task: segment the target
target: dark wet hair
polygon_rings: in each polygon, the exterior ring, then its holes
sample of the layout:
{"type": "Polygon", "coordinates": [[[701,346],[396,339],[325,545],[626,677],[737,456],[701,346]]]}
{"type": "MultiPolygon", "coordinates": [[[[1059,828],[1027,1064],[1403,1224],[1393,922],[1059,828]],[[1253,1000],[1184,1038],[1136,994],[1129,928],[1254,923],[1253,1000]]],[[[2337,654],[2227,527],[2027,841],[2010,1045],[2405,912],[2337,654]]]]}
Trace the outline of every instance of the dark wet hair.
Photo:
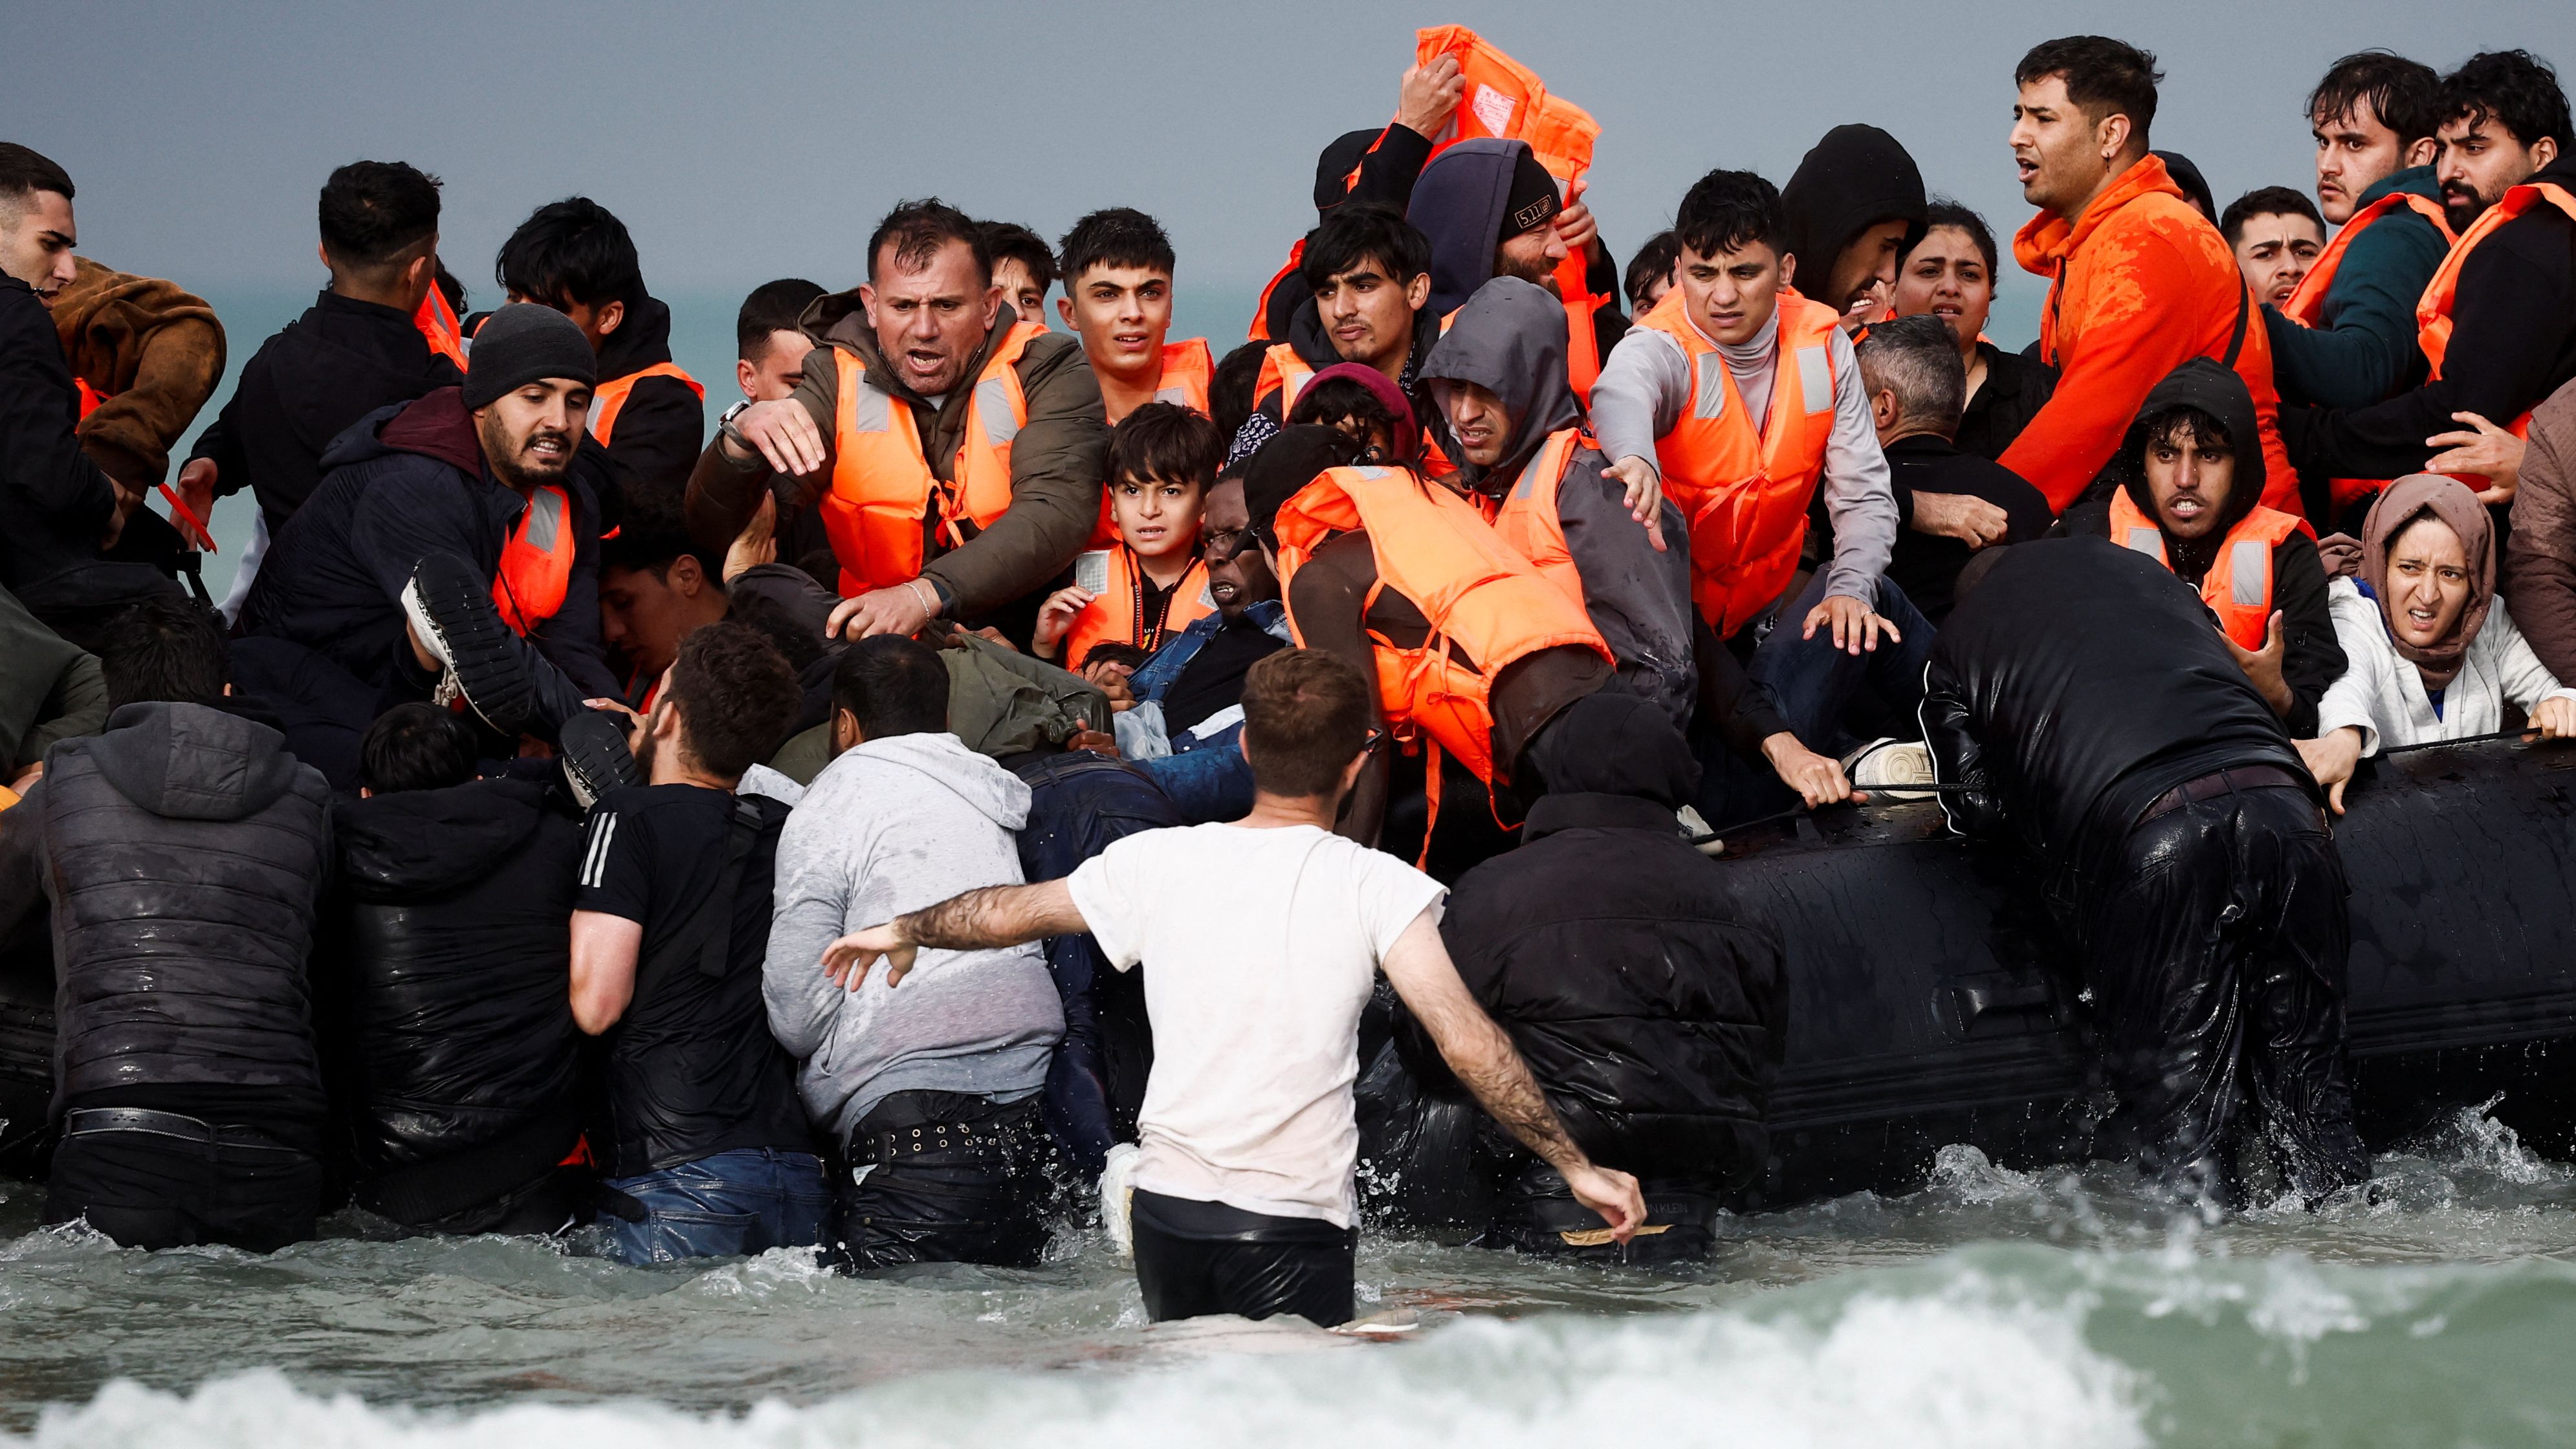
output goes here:
{"type": "Polygon", "coordinates": [[[864,638],[843,651],[834,669],[832,692],[833,709],[852,714],[866,739],[921,733],[939,733],[948,730],[949,675],[936,651],[912,639],[892,634],[864,638]]]}
{"type": "Polygon", "coordinates": [[[2443,118],[2442,80],[2431,67],[2385,50],[2373,49],[2346,55],[2335,62],[2307,98],[2303,114],[2318,126],[2346,117],[2365,101],[2380,123],[2396,134],[2401,147],[2436,134],[2443,118]]]}
{"type": "MultiPolygon", "coordinates": [[[[1348,420],[1356,420],[1364,426],[1381,426],[1390,440],[1400,437],[1405,429],[1376,393],[1354,377],[1335,377],[1318,380],[1301,391],[1287,421],[1288,425],[1317,424],[1335,427],[1348,420]]],[[[1411,459],[1389,458],[1384,461],[1411,464],[1411,459]]]]}
{"type": "Polygon", "coordinates": [[[321,242],[334,260],[351,267],[378,267],[437,235],[441,208],[440,180],[407,164],[361,160],[334,169],[318,196],[318,228],[321,242]]]}
{"type": "Polygon", "coordinates": [[[783,278],[764,283],[748,294],[738,312],[736,329],[738,358],[749,360],[766,354],[771,334],[780,331],[797,331],[803,311],[826,291],[818,284],[801,278],[783,278]]]}
{"type": "Polygon", "coordinates": [[[1645,288],[1657,279],[1668,279],[1682,248],[1676,231],[1668,229],[1649,237],[1628,262],[1623,278],[1623,295],[1633,310],[1644,311],[1647,305],[1644,299],[1645,288]]]}
{"type": "Polygon", "coordinates": [[[1078,220],[1059,242],[1061,274],[1069,287],[1089,267],[1102,266],[1159,270],[1169,275],[1176,269],[1176,254],[1166,232],[1153,217],[1135,208],[1115,207],[1092,212],[1078,220]]]}
{"type": "Polygon", "coordinates": [[[1673,231],[1682,247],[1704,256],[1713,256],[1756,243],[1766,245],[1777,254],[1785,253],[1786,219],[1778,188],[1754,172],[1719,169],[1707,173],[1690,187],[1679,206],[1673,231]]]}
{"type": "Polygon", "coordinates": [[[1136,408],[1111,431],[1109,478],[1196,484],[1203,490],[1212,484],[1226,445],[1212,420],[1183,404],[1151,401],[1136,408]]]}
{"type": "Polygon", "coordinates": [[[666,697],[680,714],[686,754],[702,769],[720,778],[735,779],[751,766],[771,757],[792,733],[803,703],[796,676],[778,650],[758,630],[733,621],[719,621],[696,628],[682,641],[676,656],[666,697]]]}
{"type": "Polygon", "coordinates": [[[1300,269],[1301,276],[1310,288],[1320,291],[1331,277],[1351,271],[1372,260],[1388,270],[1393,281],[1407,283],[1430,270],[1432,246],[1424,233],[1391,209],[1373,204],[1357,203],[1340,206],[1307,236],[1300,269]]]}
{"type": "Polygon", "coordinates": [[[982,227],[960,211],[934,197],[900,202],[878,223],[867,242],[868,275],[872,283],[880,276],[880,261],[888,245],[893,246],[895,263],[909,271],[925,268],[943,247],[954,240],[968,244],[977,270],[986,285],[990,284],[993,254],[982,227]]]}
{"type": "Polygon", "coordinates": [[[668,493],[639,490],[627,499],[617,532],[600,542],[598,570],[603,577],[611,569],[647,571],[666,582],[670,566],[683,554],[695,559],[707,581],[721,593],[723,554],[712,558],[691,539],[675,496],[668,493]]]}
{"type": "Polygon", "coordinates": [[[1934,229],[1948,227],[1962,230],[1968,234],[1982,256],[1991,281],[1999,266],[1999,255],[1996,240],[1988,224],[1978,212],[1949,198],[1934,198],[1927,204],[1925,235],[1934,229]]]}
{"type": "Polygon", "coordinates": [[[632,307],[644,300],[644,287],[637,251],[623,222],[590,198],[575,196],[541,206],[515,230],[497,255],[495,278],[506,292],[565,311],[571,305],[618,301],[632,307]]]}
{"type": "Polygon", "coordinates": [[[1245,675],[1241,702],[1244,718],[1243,749],[1258,789],[1272,795],[1294,798],[1329,796],[1337,790],[1342,772],[1366,744],[1372,718],[1372,683],[1347,661],[1318,649],[1292,648],[1276,652],[1255,663],[1245,675]]]}
{"type": "Polygon", "coordinates": [[[146,596],[112,614],[101,630],[97,650],[110,711],[135,702],[171,702],[212,704],[223,698],[230,676],[229,648],[220,617],[209,608],[172,590],[146,596]]]}
{"type": "Polygon", "coordinates": [[[2571,127],[2569,102],[2552,67],[2524,49],[2485,52],[2472,56],[2443,81],[2443,122],[2466,120],[2475,125],[2492,119],[2507,128],[2525,148],[2545,137],[2555,140],[2563,152],[2576,142],[2576,127],[2571,127]]]}
{"type": "Polygon", "coordinates": [[[364,733],[359,750],[359,783],[375,795],[447,788],[474,780],[478,771],[478,752],[474,732],[456,712],[421,700],[394,705],[377,718],[364,733]]]}
{"type": "Polygon", "coordinates": [[[994,265],[1007,261],[1016,261],[1027,271],[1041,292],[1057,280],[1055,253],[1034,229],[1015,223],[1002,221],[983,221],[976,223],[994,265]]]}
{"type": "Polygon", "coordinates": [[[15,203],[38,191],[54,192],[69,200],[75,197],[75,188],[68,174],[61,166],[39,153],[22,145],[0,142],[0,198],[15,203]]]}
{"type": "Polygon", "coordinates": [[[2158,102],[2158,86],[2163,78],[2153,53],[2108,36],[2079,35],[2050,40],[2033,47],[2022,59],[2014,72],[2015,85],[2028,85],[2055,75],[2062,78],[2069,99],[2094,123],[2116,113],[2129,117],[2132,129],[2131,144],[2146,150],[2158,102]]]}
{"type": "Polygon", "coordinates": [[[2321,236],[2325,230],[2325,223],[2318,209],[2305,193],[2285,186],[2267,186],[2250,191],[2231,202],[2218,219],[2219,230],[2231,248],[2238,244],[2245,224],[2257,217],[2269,215],[2293,215],[2305,217],[2317,225],[2321,236]]]}

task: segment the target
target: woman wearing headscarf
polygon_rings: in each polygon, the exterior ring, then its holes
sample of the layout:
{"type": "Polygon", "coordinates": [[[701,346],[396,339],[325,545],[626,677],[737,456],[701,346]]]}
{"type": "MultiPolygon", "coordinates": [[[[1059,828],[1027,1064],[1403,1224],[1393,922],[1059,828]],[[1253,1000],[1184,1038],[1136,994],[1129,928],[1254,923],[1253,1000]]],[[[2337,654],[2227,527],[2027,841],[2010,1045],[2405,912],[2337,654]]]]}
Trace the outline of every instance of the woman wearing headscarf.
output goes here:
{"type": "Polygon", "coordinates": [[[2330,575],[2329,600],[2337,635],[2350,665],[2319,703],[2317,738],[2297,743],[2339,814],[2342,791],[2358,760],[2395,747],[2495,733],[2507,700],[2526,712],[2533,730],[2550,739],[2576,736],[2576,695],[2540,662],[2495,592],[2496,546],[2488,512],[2467,486],[2443,474],[2416,474],[2393,482],[2369,510],[2361,541],[2338,535],[2321,546],[2330,575]]]}

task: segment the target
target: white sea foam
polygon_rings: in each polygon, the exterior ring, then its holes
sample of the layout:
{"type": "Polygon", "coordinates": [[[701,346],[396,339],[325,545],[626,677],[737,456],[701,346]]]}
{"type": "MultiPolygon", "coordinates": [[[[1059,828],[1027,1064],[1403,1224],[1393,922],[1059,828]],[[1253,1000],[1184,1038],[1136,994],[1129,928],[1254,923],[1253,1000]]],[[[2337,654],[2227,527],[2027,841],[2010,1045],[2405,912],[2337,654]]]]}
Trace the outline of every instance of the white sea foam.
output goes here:
{"type": "Polygon", "coordinates": [[[1145,1351],[1145,1371],[950,1374],[898,1381],[804,1408],[771,1400],[740,1416],[696,1416],[632,1400],[587,1404],[520,1403],[470,1415],[423,1411],[303,1393],[273,1370],[222,1378],[181,1397],[117,1380],[84,1406],[49,1410],[24,1444],[174,1449],[377,1446],[447,1449],[616,1442],[628,1449],[814,1449],[843,1444],[879,1449],[1166,1449],[1400,1441],[1415,1449],[1503,1449],[1573,1442],[1899,1448],[2024,1443],[2127,1448],[2147,1443],[2143,1381],[2082,1344],[2078,1317],[2003,1300],[1973,1280],[1937,1297],[1853,1296],[1819,1321],[1765,1320],[1728,1310],[1605,1322],[1571,1317],[1458,1323],[1418,1344],[1207,1358],[1145,1351]]]}

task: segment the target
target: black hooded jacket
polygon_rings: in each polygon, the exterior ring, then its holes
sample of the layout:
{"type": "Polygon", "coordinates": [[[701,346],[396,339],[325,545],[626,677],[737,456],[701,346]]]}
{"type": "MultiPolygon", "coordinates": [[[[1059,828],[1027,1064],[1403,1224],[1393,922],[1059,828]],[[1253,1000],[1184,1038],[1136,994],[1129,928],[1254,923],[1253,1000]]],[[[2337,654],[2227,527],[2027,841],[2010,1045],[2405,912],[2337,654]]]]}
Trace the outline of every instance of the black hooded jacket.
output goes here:
{"type": "MultiPolygon", "coordinates": [[[[1405,216],[1432,242],[1431,295],[1426,312],[1436,318],[1449,316],[1494,277],[1494,259],[1505,234],[1507,204],[1520,157],[1530,149],[1525,141],[1486,138],[1456,142],[1425,166],[1412,191],[1405,216]]],[[[1587,261],[1586,287],[1595,297],[1621,296],[1617,266],[1601,247],[1587,261]]],[[[1605,358],[1629,325],[1615,301],[1594,311],[1596,355],[1605,358]]]]}
{"type": "Polygon", "coordinates": [[[322,481],[322,456],[337,436],[374,411],[462,382],[454,363],[432,350],[410,316],[394,308],[324,291],[303,315],[263,343],[244,367],[233,395],[194,447],[192,458],[210,458],[217,464],[217,496],[252,490],[273,538],[322,481]]]}
{"type": "MultiPolygon", "coordinates": [[[[2286,721],[2293,738],[2312,738],[2316,732],[2318,701],[2349,665],[2333,626],[2323,563],[2312,535],[2296,530],[2273,549],[2272,607],[2283,615],[2283,675],[2294,699],[2286,721]]],[[[2150,487],[2143,474],[2143,454],[2148,426],[2179,407],[2192,407],[2218,420],[2232,441],[2257,437],[2254,403],[2240,374],[2215,360],[2200,357],[2180,365],[2148,394],[2111,469],[2134,507],[2151,520],[2157,516],[2150,487]]],[[[2255,509],[2266,486],[2262,449],[2238,445],[2234,454],[2236,473],[2217,525],[2200,539],[2186,541],[2163,530],[2165,554],[2176,574],[2197,589],[2224,549],[2226,533],[2255,509]]],[[[2069,508],[2062,525],[2066,534],[2109,538],[2109,499],[2096,497],[2069,508]]]]}
{"type": "Polygon", "coordinates": [[[2098,870],[2151,804],[2171,788],[2230,767],[2264,763],[2309,778],[2289,734],[2228,651],[2195,591],[2146,556],[2095,538],[2051,538],[1999,550],[1954,609],[1929,659],[1921,719],[1941,780],[1979,788],[1942,798],[1953,826],[1978,837],[2012,831],[2052,877],[2098,870]]]}
{"type": "MultiPolygon", "coordinates": [[[[1405,211],[1412,189],[1431,152],[1432,141],[1406,126],[1391,122],[1381,129],[1348,131],[1326,147],[1319,157],[1313,197],[1319,223],[1345,203],[1377,205],[1399,213],[1405,211]]],[[[1264,317],[1266,335],[1275,339],[1287,338],[1293,318],[1313,297],[1297,267],[1291,265],[1270,290],[1264,317]]]]}
{"type": "MultiPolygon", "coordinates": [[[[1681,514],[1669,501],[1663,505],[1662,527],[1667,549],[1657,553],[1624,504],[1624,486],[1602,474],[1609,461],[1597,448],[1580,446],[1557,488],[1556,508],[1584,593],[1586,609],[1615,656],[1619,686],[1662,707],[1677,729],[1686,728],[1699,682],[1693,658],[1688,535],[1681,514]]],[[[1499,505],[1518,490],[1525,468],[1554,432],[1586,425],[1582,409],[1567,381],[1565,313],[1556,298],[1535,284],[1509,277],[1490,280],[1462,305],[1422,368],[1423,387],[1441,407],[1448,383],[1473,383],[1497,395],[1515,424],[1502,457],[1488,468],[1462,463],[1455,482],[1499,505]]]]}
{"type": "MultiPolygon", "coordinates": [[[[321,1121],[324,1099],[312,1032],[307,960],[330,851],[329,793],[321,775],[286,752],[278,731],[215,708],[185,703],[135,703],[115,711],[104,734],[57,744],[47,755],[42,820],[58,970],[55,1109],[118,1105],[207,1114],[218,1096],[238,1110],[255,1099],[266,1104],[255,1126],[279,1118],[321,1121]]],[[[252,1114],[233,1109],[215,1119],[237,1122],[252,1114]]]]}
{"type": "MultiPolygon", "coordinates": [[[[285,638],[327,658],[363,686],[416,685],[423,698],[434,680],[421,677],[406,640],[401,595],[420,559],[432,551],[450,551],[495,576],[507,536],[526,504],[518,493],[492,476],[458,391],[444,388],[410,404],[379,410],[342,435],[324,456],[325,482],[275,538],[242,611],[244,635],[285,638]]],[[[565,605],[523,640],[510,636],[536,685],[540,714],[553,725],[580,711],[583,698],[618,696],[620,687],[605,663],[597,606],[597,498],[578,469],[571,476],[577,547],[565,605]]]]}
{"type": "Polygon", "coordinates": [[[1766,1161],[1764,1114],[1781,1047],[1786,1005],[1782,946],[1761,929],[1732,918],[1717,869],[1678,837],[1673,811],[1694,787],[1698,770],[1682,737],[1643,701],[1604,692],[1576,702],[1530,751],[1548,792],[1529,810],[1521,846],[1469,870],[1454,887],[1442,924],[1443,939],[1468,989],[1508,1032],[1569,1132],[1595,1160],[1659,1182],[1730,1188],[1750,1181],[1766,1161]]]}
{"type": "Polygon", "coordinates": [[[448,788],[335,800],[340,889],[332,924],[347,1021],[338,1056],[346,1056],[354,1167],[361,1182],[404,1167],[447,1159],[549,1119],[557,1125],[518,1171],[502,1171],[503,1187],[525,1182],[561,1159],[579,1133],[578,1034],[569,1006],[569,933],[582,831],[548,803],[545,784],[496,778],[448,788]]]}
{"type": "MultiPolygon", "coordinates": [[[[677,507],[706,439],[703,403],[697,391],[674,376],[660,375],[636,381],[614,422],[607,451],[625,488],[653,494],[677,507]]],[[[619,327],[604,339],[598,354],[598,376],[602,384],[672,360],[669,341],[671,320],[667,304],[648,296],[629,307],[619,327]]]]}
{"type": "Polygon", "coordinates": [[[1807,153],[1780,194],[1787,227],[1787,252],[1797,259],[1795,286],[1805,295],[1841,310],[1845,299],[1824,296],[1836,259],[1866,228],[1888,220],[1903,219],[1909,227],[1896,255],[1910,251],[1926,231],[1927,198],[1919,170],[1908,152],[1892,135],[1874,126],[1848,124],[1832,129],[1807,153]]]}

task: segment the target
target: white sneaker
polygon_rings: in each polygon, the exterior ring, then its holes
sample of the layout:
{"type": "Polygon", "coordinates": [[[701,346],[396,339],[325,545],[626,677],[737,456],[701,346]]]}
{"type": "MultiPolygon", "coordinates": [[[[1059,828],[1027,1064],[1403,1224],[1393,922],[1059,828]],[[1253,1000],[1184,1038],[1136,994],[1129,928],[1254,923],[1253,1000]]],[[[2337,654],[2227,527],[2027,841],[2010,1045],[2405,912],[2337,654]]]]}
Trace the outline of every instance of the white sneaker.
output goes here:
{"type": "Polygon", "coordinates": [[[1676,821],[1683,839],[1701,853],[1713,857],[1722,853],[1723,843],[1693,806],[1685,804],[1676,809],[1676,821]]]}
{"type": "Polygon", "coordinates": [[[1099,1182],[1101,1217],[1104,1228],[1122,1258],[1134,1258],[1131,1216],[1132,1181],[1139,1148],[1134,1143],[1118,1143],[1109,1150],[1099,1182]]]}
{"type": "Polygon", "coordinates": [[[1937,783],[1937,775],[1927,746],[1920,742],[1901,742],[1884,737],[1861,747],[1841,762],[1855,789],[1896,801],[1917,801],[1935,798],[1937,792],[1904,790],[1902,786],[1937,783]]]}

